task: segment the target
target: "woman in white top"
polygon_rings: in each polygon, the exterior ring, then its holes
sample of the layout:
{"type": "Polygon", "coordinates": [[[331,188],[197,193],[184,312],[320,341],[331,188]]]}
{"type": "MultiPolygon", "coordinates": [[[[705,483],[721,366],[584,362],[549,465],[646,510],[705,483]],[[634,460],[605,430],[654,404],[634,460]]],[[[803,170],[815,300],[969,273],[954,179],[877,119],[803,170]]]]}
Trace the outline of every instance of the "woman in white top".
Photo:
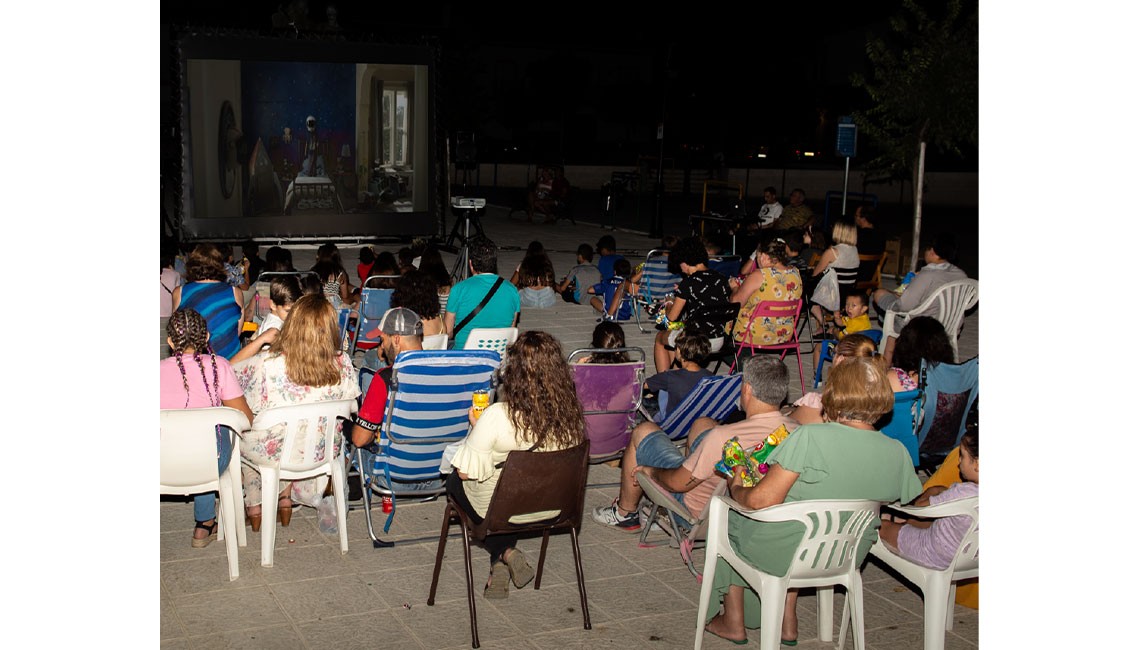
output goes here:
{"type": "MultiPolygon", "coordinates": [[[[485,518],[502,466],[511,450],[555,451],[573,447],[585,440],[585,422],[568,364],[557,340],[546,332],[528,331],[520,334],[516,342],[509,347],[499,373],[501,379],[496,402],[487,408],[478,419],[471,413],[473,428],[451,461],[454,470],[447,480],[447,491],[477,524],[485,518]]],[[[491,557],[491,574],[484,591],[484,598],[499,599],[508,597],[508,579],[520,589],[533,579],[534,572],[522,552],[514,547],[518,537],[514,535],[493,535],[486,538],[484,545],[491,557]]],[[[542,520],[557,513],[543,512],[514,517],[511,522],[522,523],[542,520]]]]}
{"type": "MultiPolygon", "coordinates": [[[[857,240],[857,230],[854,224],[843,222],[837,222],[833,227],[831,235],[833,245],[824,251],[812,272],[812,277],[818,279],[830,266],[837,270],[850,270],[853,275],[859,267],[858,251],[856,246],[857,240]]],[[[822,331],[825,319],[821,307],[817,304],[812,304],[811,313],[822,331]]],[[[840,305],[844,298],[841,286],[840,305]]]]}

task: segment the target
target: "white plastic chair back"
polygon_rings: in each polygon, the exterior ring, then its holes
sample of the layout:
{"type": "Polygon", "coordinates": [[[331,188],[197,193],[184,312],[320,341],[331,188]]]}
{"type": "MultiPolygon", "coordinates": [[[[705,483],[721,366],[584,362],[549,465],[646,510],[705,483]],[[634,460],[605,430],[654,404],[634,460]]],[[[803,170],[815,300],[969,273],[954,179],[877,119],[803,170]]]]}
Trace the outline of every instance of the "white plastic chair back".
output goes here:
{"type": "Polygon", "coordinates": [[[257,468],[262,478],[262,511],[267,523],[262,530],[262,566],[272,567],[276,527],[274,518],[279,491],[278,480],[300,480],[322,475],[330,475],[333,485],[342,555],[348,551],[347,539],[343,445],[338,417],[349,418],[356,400],[337,400],[316,403],[270,408],[257,415],[252,424],[253,431],[266,431],[277,426],[285,426],[279,464],[245,461],[257,468]],[[334,455],[334,449],[340,449],[341,453],[334,455]]]}
{"type": "MultiPolygon", "coordinates": [[[[936,518],[959,516],[971,517],[971,524],[961,542],[950,565],[944,569],[934,569],[917,564],[898,555],[878,541],[871,547],[870,554],[893,569],[920,588],[924,602],[924,650],[943,650],[945,643],[945,631],[952,630],[956,585],[958,581],[977,577],[979,573],[979,497],[970,497],[925,507],[913,507],[894,505],[890,507],[915,517],[936,518]]],[[[840,638],[841,647],[845,636],[848,612],[845,606],[841,620],[842,632],[840,638]]]]}
{"type": "Polygon", "coordinates": [[[957,342],[965,311],[973,307],[978,301],[978,280],[963,279],[950,282],[942,286],[919,305],[909,312],[896,312],[888,309],[883,320],[883,336],[880,342],[879,353],[884,354],[887,339],[892,336],[897,337],[901,329],[910,318],[934,308],[932,316],[942,324],[952,345],[956,362],[958,357],[957,342]]]}
{"type": "Polygon", "coordinates": [[[507,347],[515,342],[518,336],[518,329],[514,327],[507,328],[475,328],[471,330],[464,347],[468,350],[479,349],[497,351],[501,357],[505,357],[507,347]]]}
{"type": "Polygon", "coordinates": [[[242,510],[242,494],[240,472],[237,463],[237,432],[247,431],[250,426],[248,418],[240,411],[227,407],[160,410],[160,494],[188,495],[219,491],[219,538],[226,542],[230,581],[239,577],[237,547],[246,545],[244,526],[238,526],[236,513],[242,510]],[[220,477],[218,471],[218,453],[215,429],[218,424],[231,428],[230,441],[234,449],[230,464],[220,477]]]}
{"type": "MultiPolygon", "coordinates": [[[[786,593],[789,588],[817,587],[819,639],[829,644],[832,640],[833,585],[844,585],[855,617],[855,650],[864,649],[863,626],[862,583],[856,558],[859,541],[865,531],[879,515],[880,503],[867,500],[811,500],[782,504],[759,510],[748,510],[728,497],[718,495],[710,504],[708,539],[704,571],[709,575],[714,572],[718,557],[723,558],[759,593],[761,604],[761,650],[777,650],[780,646],[780,632],[786,593]],[[806,529],[787,574],[782,577],[765,574],[735,553],[728,536],[728,513],[730,509],[747,518],[760,522],[801,522],[806,529]]],[[[695,650],[702,647],[705,623],[714,580],[703,580],[697,620],[695,650]]]]}
{"type": "Polygon", "coordinates": [[[449,338],[446,333],[424,336],[422,340],[422,349],[427,350],[446,350],[449,338]]]}

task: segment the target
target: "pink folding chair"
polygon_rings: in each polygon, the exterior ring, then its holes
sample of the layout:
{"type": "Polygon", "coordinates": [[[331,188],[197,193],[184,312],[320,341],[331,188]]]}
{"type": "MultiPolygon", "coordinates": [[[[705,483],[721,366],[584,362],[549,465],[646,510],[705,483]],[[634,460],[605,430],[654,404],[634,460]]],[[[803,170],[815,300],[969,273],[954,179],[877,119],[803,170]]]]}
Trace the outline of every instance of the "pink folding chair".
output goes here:
{"type": "Polygon", "coordinates": [[[781,361],[788,351],[794,349],[797,356],[797,365],[801,382],[801,394],[806,393],[798,339],[797,326],[801,313],[802,301],[797,299],[786,301],[761,301],[754,309],[744,330],[744,340],[737,343],[736,356],[730,372],[734,372],[742,351],[748,348],[753,354],[756,350],[767,351],[781,350],[781,361]],[[793,322],[790,328],[791,339],[784,343],[765,345],[755,345],[748,341],[754,320],[766,318],[786,318],[792,316],[793,322]]]}

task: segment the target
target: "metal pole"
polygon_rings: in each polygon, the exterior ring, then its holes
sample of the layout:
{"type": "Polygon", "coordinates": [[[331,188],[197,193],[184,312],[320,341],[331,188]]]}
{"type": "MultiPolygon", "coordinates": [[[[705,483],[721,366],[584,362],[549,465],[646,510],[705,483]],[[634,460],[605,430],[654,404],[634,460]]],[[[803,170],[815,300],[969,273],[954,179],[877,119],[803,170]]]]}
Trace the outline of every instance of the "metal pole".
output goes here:
{"type": "Polygon", "coordinates": [[[850,157],[845,157],[845,166],[842,203],[841,212],[841,216],[845,217],[846,213],[849,175],[850,157]]]}

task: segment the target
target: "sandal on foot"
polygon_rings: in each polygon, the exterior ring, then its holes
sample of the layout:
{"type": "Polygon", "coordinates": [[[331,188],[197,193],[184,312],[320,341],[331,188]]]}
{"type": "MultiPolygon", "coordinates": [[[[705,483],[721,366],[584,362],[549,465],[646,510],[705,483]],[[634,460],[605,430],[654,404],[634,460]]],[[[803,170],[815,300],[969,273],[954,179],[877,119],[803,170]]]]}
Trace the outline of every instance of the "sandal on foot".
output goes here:
{"type": "Polygon", "coordinates": [[[534,569],[527,562],[525,554],[520,550],[516,548],[512,548],[509,554],[504,554],[504,562],[507,566],[509,571],[510,577],[516,588],[521,589],[531,582],[535,577],[534,569]]]}
{"type": "Polygon", "coordinates": [[[210,544],[213,540],[217,538],[218,523],[215,517],[213,525],[208,526],[203,522],[196,521],[195,530],[200,529],[206,530],[208,534],[203,538],[196,538],[192,537],[192,548],[204,548],[210,544]]]}
{"type": "Polygon", "coordinates": [[[495,600],[496,599],[507,599],[509,592],[509,584],[510,578],[508,566],[501,561],[495,563],[492,567],[490,580],[485,587],[483,595],[485,599],[495,600]]]}
{"type": "Polygon", "coordinates": [[[781,639],[780,643],[784,646],[793,647],[798,645],[798,639],[787,640],[781,639]]]}
{"type": "Polygon", "coordinates": [[[740,640],[736,640],[725,637],[710,629],[706,625],[704,629],[706,632],[731,643],[738,645],[747,645],[749,642],[747,638],[740,640]]]}

